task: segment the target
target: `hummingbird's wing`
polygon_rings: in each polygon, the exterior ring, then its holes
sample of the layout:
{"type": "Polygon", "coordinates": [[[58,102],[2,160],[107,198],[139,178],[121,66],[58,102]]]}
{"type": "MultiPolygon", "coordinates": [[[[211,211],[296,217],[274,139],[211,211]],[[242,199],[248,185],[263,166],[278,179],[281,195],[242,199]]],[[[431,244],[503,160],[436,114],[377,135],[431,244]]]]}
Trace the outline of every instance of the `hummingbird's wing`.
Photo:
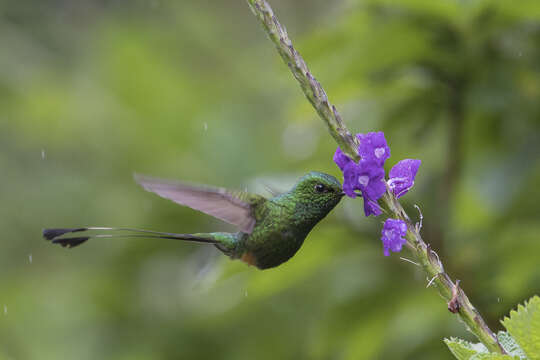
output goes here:
{"type": "Polygon", "coordinates": [[[147,191],[153,192],[162,197],[173,201],[177,203],[205,213],[237,226],[242,232],[251,233],[256,222],[254,210],[254,206],[266,200],[263,196],[237,191],[232,191],[222,188],[194,185],[154,178],[135,174],[135,180],[147,191]]]}

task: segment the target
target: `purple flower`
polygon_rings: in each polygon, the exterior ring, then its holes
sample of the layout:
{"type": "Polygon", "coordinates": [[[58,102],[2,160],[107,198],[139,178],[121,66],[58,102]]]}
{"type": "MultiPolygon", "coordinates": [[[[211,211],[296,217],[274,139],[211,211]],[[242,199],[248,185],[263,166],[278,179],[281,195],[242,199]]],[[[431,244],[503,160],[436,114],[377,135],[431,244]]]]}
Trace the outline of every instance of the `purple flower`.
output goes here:
{"type": "Polygon", "coordinates": [[[354,198],[358,195],[354,191],[358,189],[358,183],[357,170],[359,166],[356,162],[351,161],[344,166],[343,173],[344,180],[343,183],[343,190],[348,197],[354,198]]]}
{"type": "Polygon", "coordinates": [[[384,193],[386,189],[384,178],[385,173],[383,167],[377,165],[374,161],[362,159],[359,163],[356,174],[357,188],[361,191],[364,202],[364,206],[365,216],[373,215],[378,216],[382,213],[377,201],[384,193]]]}
{"type": "Polygon", "coordinates": [[[373,215],[377,216],[382,213],[377,201],[384,193],[386,189],[384,178],[385,173],[383,168],[379,166],[373,161],[361,159],[359,163],[351,161],[345,165],[344,172],[343,190],[349,197],[354,198],[357,196],[356,190],[360,190],[364,201],[365,216],[373,215]]]}
{"type": "Polygon", "coordinates": [[[385,257],[390,255],[390,251],[395,252],[400,252],[403,246],[406,242],[405,237],[407,230],[407,226],[405,222],[401,220],[388,218],[385,222],[382,230],[382,234],[381,239],[383,243],[383,249],[385,257]]]}
{"type": "Polygon", "coordinates": [[[333,159],[336,164],[337,164],[341,171],[344,171],[347,165],[353,162],[350,158],[341,151],[340,147],[338,147],[334,155],[333,159]]]}
{"type": "Polygon", "coordinates": [[[382,167],[386,159],[390,158],[390,150],[385,139],[383,132],[371,132],[366,134],[357,134],[356,136],[360,143],[358,150],[360,155],[362,159],[367,160],[371,160],[378,164],[378,165],[382,167]]]}
{"type": "Polygon", "coordinates": [[[382,212],[377,200],[375,200],[365,197],[363,192],[364,202],[364,212],[366,217],[370,216],[371,215],[378,216],[383,213],[382,212]]]}
{"type": "Polygon", "coordinates": [[[364,199],[364,210],[366,216],[373,215],[377,216],[381,214],[381,210],[378,204],[378,199],[384,194],[386,187],[384,180],[384,162],[390,155],[390,150],[386,142],[383,132],[372,132],[365,134],[357,134],[356,136],[360,143],[358,151],[362,159],[357,163],[352,160],[342,152],[339,146],[334,155],[333,160],[344,173],[343,191],[350,197],[354,199],[357,195],[356,190],[360,190],[361,194],[364,199]]]}
{"type": "Polygon", "coordinates": [[[400,161],[390,170],[388,184],[390,188],[396,197],[399,198],[407,193],[414,184],[414,180],[421,162],[420,160],[414,159],[405,159],[400,161]]]}

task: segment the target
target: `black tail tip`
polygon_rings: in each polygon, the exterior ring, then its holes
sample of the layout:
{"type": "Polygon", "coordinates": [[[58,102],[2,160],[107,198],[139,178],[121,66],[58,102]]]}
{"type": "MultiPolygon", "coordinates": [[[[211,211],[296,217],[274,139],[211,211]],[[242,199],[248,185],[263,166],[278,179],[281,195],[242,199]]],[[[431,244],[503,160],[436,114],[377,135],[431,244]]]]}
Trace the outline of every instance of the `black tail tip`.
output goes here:
{"type": "Polygon", "coordinates": [[[79,232],[87,230],[87,228],[53,228],[51,229],[43,229],[43,230],[42,234],[44,238],[48,240],[52,240],[67,233],[79,232]]]}
{"type": "Polygon", "coordinates": [[[52,240],[53,243],[61,245],[63,247],[72,248],[77,246],[87,241],[90,237],[72,237],[70,238],[66,238],[56,239],[52,240]]]}

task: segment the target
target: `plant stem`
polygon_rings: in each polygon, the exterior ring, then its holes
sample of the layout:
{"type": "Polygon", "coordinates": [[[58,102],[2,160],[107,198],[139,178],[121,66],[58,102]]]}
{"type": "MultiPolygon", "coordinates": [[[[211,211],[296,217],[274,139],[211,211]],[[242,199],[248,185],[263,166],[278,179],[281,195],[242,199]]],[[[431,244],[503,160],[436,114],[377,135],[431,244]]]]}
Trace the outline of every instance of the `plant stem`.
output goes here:
{"type": "MultiPolygon", "coordinates": [[[[342,151],[355,161],[360,159],[357,140],[350,133],[336,109],[329,101],[326,93],[320,84],[310,72],[304,60],[295,49],[285,29],[279,22],[269,4],[264,0],[247,0],[254,14],[260,21],[267,34],[274,44],[278,52],[300,85],[305,95],[327,126],[330,133],[340,147],[342,151]]],[[[392,193],[388,191],[383,197],[383,201],[394,217],[406,221],[408,228],[406,238],[408,247],[430,280],[429,285],[434,284],[440,294],[448,303],[448,307],[451,312],[457,314],[471,332],[492,352],[505,354],[495,335],[489,328],[479,313],[471,303],[465,293],[459,286],[459,280],[455,284],[446,272],[437,254],[423,240],[420,235],[420,226],[413,224],[401,205],[392,193]]]]}

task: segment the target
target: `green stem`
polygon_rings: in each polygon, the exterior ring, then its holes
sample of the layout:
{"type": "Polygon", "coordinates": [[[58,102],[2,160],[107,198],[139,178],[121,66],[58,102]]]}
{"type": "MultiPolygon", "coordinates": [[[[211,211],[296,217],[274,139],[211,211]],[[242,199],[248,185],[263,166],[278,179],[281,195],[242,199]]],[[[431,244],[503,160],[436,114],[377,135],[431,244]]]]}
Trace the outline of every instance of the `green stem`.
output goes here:
{"type": "MultiPolygon", "coordinates": [[[[357,140],[350,133],[336,109],[329,101],[326,93],[319,82],[314,78],[303,59],[295,49],[285,29],[279,22],[269,4],[264,0],[247,0],[254,14],[260,21],[267,34],[274,44],[278,52],[300,85],[305,95],[327,126],[330,133],[345,154],[356,161],[360,159],[357,140]]],[[[420,235],[420,228],[417,224],[413,224],[401,205],[392,193],[387,192],[382,200],[393,216],[406,222],[408,227],[407,238],[407,246],[430,280],[430,284],[434,285],[440,294],[448,303],[449,310],[458,315],[472,333],[492,352],[505,354],[496,337],[487,325],[479,313],[470,302],[464,291],[460,288],[458,283],[454,283],[446,272],[437,254],[423,240],[420,235]]]]}

